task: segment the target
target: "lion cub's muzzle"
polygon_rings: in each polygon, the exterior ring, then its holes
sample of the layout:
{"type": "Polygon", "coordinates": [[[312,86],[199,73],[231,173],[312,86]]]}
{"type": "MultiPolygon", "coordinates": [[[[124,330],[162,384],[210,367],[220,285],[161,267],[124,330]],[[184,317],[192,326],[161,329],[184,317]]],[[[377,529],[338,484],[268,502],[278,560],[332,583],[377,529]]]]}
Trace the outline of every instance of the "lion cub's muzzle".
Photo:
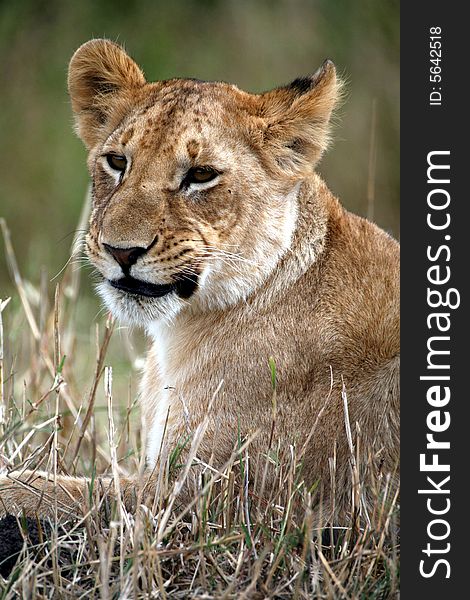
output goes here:
{"type": "Polygon", "coordinates": [[[198,274],[193,268],[190,272],[184,270],[174,275],[174,281],[168,283],[160,284],[154,283],[136,278],[130,274],[131,267],[137,263],[139,257],[143,256],[157,243],[158,235],[148,247],[133,247],[125,248],[113,246],[106,243],[102,243],[105,249],[121,267],[123,277],[115,279],[107,279],[114,288],[131,295],[158,298],[162,297],[175,291],[181,298],[188,299],[195,291],[198,284],[198,274]]]}
{"type": "Polygon", "coordinates": [[[139,257],[147,253],[158,241],[158,237],[157,235],[148,247],[130,247],[128,248],[116,247],[103,242],[103,246],[106,250],[115,260],[120,266],[125,276],[128,276],[130,268],[136,263],[139,257]]]}

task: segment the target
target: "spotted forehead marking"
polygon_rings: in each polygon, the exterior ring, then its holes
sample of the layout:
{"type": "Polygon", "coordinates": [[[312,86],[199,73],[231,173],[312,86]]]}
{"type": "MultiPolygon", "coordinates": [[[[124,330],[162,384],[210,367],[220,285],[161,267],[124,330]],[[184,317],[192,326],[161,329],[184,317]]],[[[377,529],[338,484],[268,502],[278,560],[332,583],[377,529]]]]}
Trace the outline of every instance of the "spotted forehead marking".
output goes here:
{"type": "Polygon", "coordinates": [[[196,140],[192,139],[191,139],[187,142],[186,146],[188,154],[191,159],[195,159],[198,155],[200,151],[200,145],[196,140]]]}
{"type": "Polygon", "coordinates": [[[130,126],[130,127],[126,129],[123,133],[121,137],[120,142],[122,146],[126,146],[132,138],[134,134],[135,128],[134,130],[134,126],[130,126]]]}
{"type": "MultiPolygon", "coordinates": [[[[235,86],[223,83],[203,82],[196,80],[171,80],[155,85],[143,100],[143,104],[126,120],[122,133],[117,132],[122,145],[126,146],[132,140],[137,140],[142,149],[149,149],[158,147],[160,151],[171,151],[187,132],[191,131],[198,135],[203,134],[204,124],[214,119],[217,112],[228,124],[232,123],[233,115],[224,115],[227,107],[227,88],[231,89],[228,97],[235,98],[242,94],[235,86]],[[220,104],[222,110],[215,108],[220,104]]],[[[201,150],[194,139],[190,139],[187,143],[187,150],[190,157],[195,158],[201,150]]],[[[229,106],[234,107],[234,102],[229,102],[229,106]]]]}

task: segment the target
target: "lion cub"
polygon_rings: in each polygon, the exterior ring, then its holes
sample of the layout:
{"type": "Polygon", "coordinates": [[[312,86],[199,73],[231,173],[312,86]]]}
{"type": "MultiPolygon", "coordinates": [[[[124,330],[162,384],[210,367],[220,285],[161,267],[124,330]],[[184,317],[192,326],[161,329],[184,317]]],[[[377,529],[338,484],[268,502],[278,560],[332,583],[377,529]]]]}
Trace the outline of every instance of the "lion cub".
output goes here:
{"type": "MultiPolygon", "coordinates": [[[[341,89],[332,63],[327,60],[315,74],[262,94],[250,94],[226,83],[181,79],[147,83],[141,70],[120,46],[105,40],[92,40],[77,49],[70,63],[68,84],[78,133],[89,151],[88,165],[93,183],[93,208],[86,242],[88,255],[101,277],[99,293],[117,319],[146,328],[151,342],[140,390],[148,468],[205,420],[206,428],[197,456],[219,468],[230,458],[239,437],[255,436],[248,451],[255,460],[271,447],[284,453],[291,446],[302,452],[302,477],[309,486],[320,481],[325,506],[329,506],[330,460],[335,455],[336,506],[344,509],[350,494],[350,450],[345,429],[345,394],[355,444],[356,422],[360,428],[359,458],[388,473],[396,471],[398,456],[399,368],[399,245],[377,226],[344,210],[313,169],[329,142],[329,120],[341,89]],[[273,419],[273,391],[269,361],[276,367],[276,413],[273,419]]],[[[35,513],[38,499],[26,487],[15,488],[11,483],[1,493],[5,505],[35,513]]],[[[85,480],[62,477],[58,494],[66,505],[85,494],[85,480]]],[[[38,473],[29,483],[33,488],[50,487],[38,473]]],[[[46,493],[40,511],[48,511],[46,493]]]]}

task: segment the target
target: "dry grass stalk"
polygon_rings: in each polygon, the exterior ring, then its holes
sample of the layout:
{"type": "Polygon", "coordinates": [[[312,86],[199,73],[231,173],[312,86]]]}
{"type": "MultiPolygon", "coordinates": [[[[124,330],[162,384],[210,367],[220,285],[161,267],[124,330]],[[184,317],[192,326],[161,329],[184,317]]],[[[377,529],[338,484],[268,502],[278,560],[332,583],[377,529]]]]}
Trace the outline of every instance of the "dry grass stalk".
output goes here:
{"type": "Polygon", "coordinates": [[[367,217],[370,221],[374,221],[375,195],[375,182],[376,174],[377,152],[377,148],[378,144],[377,139],[377,98],[372,99],[371,121],[371,125],[369,145],[368,177],[367,184],[367,217]]]}

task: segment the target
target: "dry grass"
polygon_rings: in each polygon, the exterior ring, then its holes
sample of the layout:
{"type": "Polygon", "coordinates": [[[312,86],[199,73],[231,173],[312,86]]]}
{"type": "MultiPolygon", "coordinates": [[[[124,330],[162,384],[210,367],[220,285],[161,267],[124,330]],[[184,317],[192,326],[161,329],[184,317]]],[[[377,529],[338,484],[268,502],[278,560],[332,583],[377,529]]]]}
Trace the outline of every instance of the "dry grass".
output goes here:
{"type": "MultiPolygon", "coordinates": [[[[333,528],[310,508],[321,486],[308,490],[298,476],[302,449],[268,448],[264,456],[250,455],[250,440],[235,440],[233,457],[220,471],[198,460],[197,448],[204,431],[204,422],[185,445],[191,459],[180,465],[183,447],[174,449],[159,472],[157,490],[152,507],[140,506],[133,515],[127,512],[122,502],[109,502],[97,507],[92,499],[84,517],[68,523],[40,523],[40,533],[33,545],[27,535],[16,564],[7,580],[0,579],[0,598],[280,598],[394,598],[398,596],[399,554],[397,535],[398,500],[387,476],[375,480],[366,465],[357,465],[361,424],[349,423],[346,394],[344,390],[345,430],[350,447],[351,488],[351,518],[333,528]],[[194,464],[198,464],[199,477],[190,504],[179,506],[176,494],[194,464]],[[268,468],[276,474],[276,485],[259,497],[252,494],[249,482],[265,480],[268,468]],[[363,498],[373,498],[368,510],[363,498]]],[[[137,412],[133,392],[128,393],[125,375],[113,384],[113,370],[106,355],[115,328],[109,319],[96,326],[95,340],[80,334],[75,321],[79,279],[73,268],[67,267],[49,307],[47,286],[44,281],[36,287],[21,279],[5,223],[2,226],[8,259],[19,295],[10,302],[0,300],[0,468],[4,471],[23,468],[48,470],[54,478],[60,473],[85,475],[93,479],[98,473],[109,472],[119,497],[119,476],[143,473],[137,412]],[[85,386],[82,371],[91,352],[97,356],[85,386]]],[[[273,379],[273,424],[275,420],[275,366],[271,364],[273,379]]],[[[334,483],[336,463],[331,457],[331,476],[334,483]]],[[[145,483],[143,478],[136,495],[140,496],[145,483]]]]}

